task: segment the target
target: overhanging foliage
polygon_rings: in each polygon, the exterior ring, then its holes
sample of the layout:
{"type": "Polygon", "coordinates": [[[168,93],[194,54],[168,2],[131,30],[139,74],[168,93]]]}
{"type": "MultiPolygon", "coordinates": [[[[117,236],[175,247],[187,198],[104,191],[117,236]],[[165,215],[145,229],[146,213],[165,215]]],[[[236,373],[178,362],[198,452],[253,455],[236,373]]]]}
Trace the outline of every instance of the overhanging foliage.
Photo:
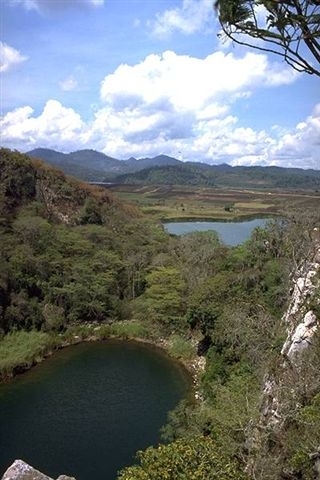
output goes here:
{"type": "Polygon", "coordinates": [[[296,70],[320,76],[320,27],[320,0],[287,0],[283,1],[275,0],[218,0],[215,4],[218,11],[220,24],[226,37],[239,44],[280,55],[291,66],[296,70]]]}

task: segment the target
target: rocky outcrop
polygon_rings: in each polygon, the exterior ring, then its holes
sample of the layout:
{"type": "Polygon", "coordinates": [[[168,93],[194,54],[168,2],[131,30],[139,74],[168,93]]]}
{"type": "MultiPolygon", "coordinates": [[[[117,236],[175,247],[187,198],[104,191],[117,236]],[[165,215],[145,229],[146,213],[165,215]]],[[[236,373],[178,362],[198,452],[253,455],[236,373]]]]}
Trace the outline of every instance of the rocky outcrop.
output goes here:
{"type": "MultiPolygon", "coordinates": [[[[310,348],[317,341],[315,335],[320,325],[320,237],[317,229],[309,253],[309,259],[295,272],[289,305],[281,319],[282,329],[287,334],[278,359],[274,358],[270,366],[270,371],[265,375],[261,399],[259,420],[250,422],[247,429],[247,472],[251,478],[262,478],[273,479],[277,478],[290,479],[305,478],[293,475],[289,464],[289,470],[282,470],[283,465],[280,460],[286,430],[291,419],[299,415],[299,411],[303,408],[305,399],[312,398],[317,391],[320,380],[318,364],[319,357],[315,350],[310,348]],[[273,469],[265,475],[269,460],[273,465],[273,469]]],[[[320,480],[320,445],[315,445],[314,451],[308,452],[312,465],[314,479],[320,480]]]]}
{"type": "MultiPolygon", "coordinates": [[[[313,246],[310,250],[310,257],[294,275],[290,301],[288,307],[281,320],[282,326],[286,333],[286,338],[277,362],[271,365],[271,371],[265,375],[260,407],[260,417],[258,422],[252,422],[248,429],[248,455],[247,471],[252,478],[263,478],[255,473],[265,471],[264,458],[270,458],[276,463],[277,456],[272,449],[272,443],[270,439],[282,439],[288,425],[288,420],[298,414],[303,405],[304,398],[311,398],[317,390],[319,383],[318,355],[310,348],[316,341],[315,335],[320,325],[320,238],[317,230],[313,246]]],[[[313,474],[314,479],[320,480],[320,446],[315,445],[315,452],[309,452],[309,458],[312,462],[313,474]]],[[[301,478],[294,476],[290,476],[292,472],[288,471],[273,470],[267,478],[301,478]]],[[[281,448],[281,440],[276,444],[279,452],[281,448]]]]}
{"type": "MultiPolygon", "coordinates": [[[[264,386],[261,411],[262,415],[261,423],[265,426],[271,427],[281,423],[282,414],[281,413],[282,407],[278,392],[281,391],[281,384],[286,377],[294,375],[299,383],[299,374],[303,359],[303,353],[312,345],[314,336],[319,326],[320,320],[315,313],[310,307],[312,299],[313,304],[320,304],[320,298],[316,298],[320,283],[319,275],[320,269],[320,244],[317,242],[314,249],[314,253],[310,261],[305,263],[301,269],[296,274],[290,303],[281,320],[287,332],[287,337],[284,343],[281,351],[282,361],[282,366],[276,375],[267,375],[264,386]]],[[[292,393],[294,396],[294,388],[292,393]]]]}
{"type": "MultiPolygon", "coordinates": [[[[312,344],[312,339],[318,327],[318,320],[315,313],[309,308],[310,300],[313,296],[318,286],[319,280],[316,279],[317,275],[320,270],[320,248],[318,244],[315,251],[312,261],[306,263],[298,273],[294,286],[291,301],[288,308],[283,317],[282,320],[287,330],[287,338],[282,349],[281,354],[292,362],[298,361],[300,355],[308,346],[312,344]]],[[[320,302],[320,299],[315,299],[316,302],[320,302]]]]}
{"type": "MultiPolygon", "coordinates": [[[[13,464],[7,469],[2,478],[2,480],[53,480],[53,479],[35,469],[31,466],[26,463],[22,460],[15,460],[13,464]]],[[[77,480],[73,477],[66,476],[64,475],[60,475],[57,480],[77,480]]]]}
{"type": "Polygon", "coordinates": [[[299,323],[295,329],[289,335],[286,343],[283,348],[282,354],[287,356],[293,363],[299,358],[301,353],[312,344],[313,337],[316,332],[318,327],[318,323],[317,318],[313,311],[309,310],[304,316],[301,323],[299,323]]]}

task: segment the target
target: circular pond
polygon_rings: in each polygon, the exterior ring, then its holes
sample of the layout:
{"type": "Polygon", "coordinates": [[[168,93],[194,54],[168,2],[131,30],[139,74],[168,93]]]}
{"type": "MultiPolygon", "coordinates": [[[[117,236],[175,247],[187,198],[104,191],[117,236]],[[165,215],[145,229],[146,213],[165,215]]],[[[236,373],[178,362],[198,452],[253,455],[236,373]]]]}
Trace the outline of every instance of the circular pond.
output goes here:
{"type": "Polygon", "coordinates": [[[183,369],[159,350],[149,346],[132,342],[109,341],[97,343],[86,343],[64,349],[45,362],[7,384],[0,386],[0,476],[15,459],[20,458],[54,478],[61,474],[73,475],[79,480],[114,480],[119,469],[134,462],[134,452],[160,441],[159,428],[166,423],[167,414],[190,390],[190,378],[183,369]]]}

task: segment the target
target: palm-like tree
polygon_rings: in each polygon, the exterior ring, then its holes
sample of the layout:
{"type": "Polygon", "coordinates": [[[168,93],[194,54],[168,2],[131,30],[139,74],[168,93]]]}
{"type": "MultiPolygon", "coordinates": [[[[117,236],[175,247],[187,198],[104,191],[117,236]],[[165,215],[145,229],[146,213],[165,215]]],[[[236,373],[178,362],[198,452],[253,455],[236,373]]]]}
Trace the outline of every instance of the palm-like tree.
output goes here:
{"type": "Polygon", "coordinates": [[[215,4],[222,30],[220,35],[224,35],[235,42],[244,45],[260,50],[274,53],[283,57],[287,63],[296,70],[320,76],[320,0],[217,0],[215,4]]]}

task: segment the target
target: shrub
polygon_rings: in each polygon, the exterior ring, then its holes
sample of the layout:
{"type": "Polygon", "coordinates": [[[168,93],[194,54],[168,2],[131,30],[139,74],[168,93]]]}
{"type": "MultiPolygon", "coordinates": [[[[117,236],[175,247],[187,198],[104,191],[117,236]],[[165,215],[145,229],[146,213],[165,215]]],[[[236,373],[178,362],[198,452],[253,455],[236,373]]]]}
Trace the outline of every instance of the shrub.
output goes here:
{"type": "Polygon", "coordinates": [[[170,355],[175,358],[185,360],[189,360],[196,355],[196,350],[189,340],[187,340],[179,335],[175,334],[170,337],[168,350],[170,355]]]}

